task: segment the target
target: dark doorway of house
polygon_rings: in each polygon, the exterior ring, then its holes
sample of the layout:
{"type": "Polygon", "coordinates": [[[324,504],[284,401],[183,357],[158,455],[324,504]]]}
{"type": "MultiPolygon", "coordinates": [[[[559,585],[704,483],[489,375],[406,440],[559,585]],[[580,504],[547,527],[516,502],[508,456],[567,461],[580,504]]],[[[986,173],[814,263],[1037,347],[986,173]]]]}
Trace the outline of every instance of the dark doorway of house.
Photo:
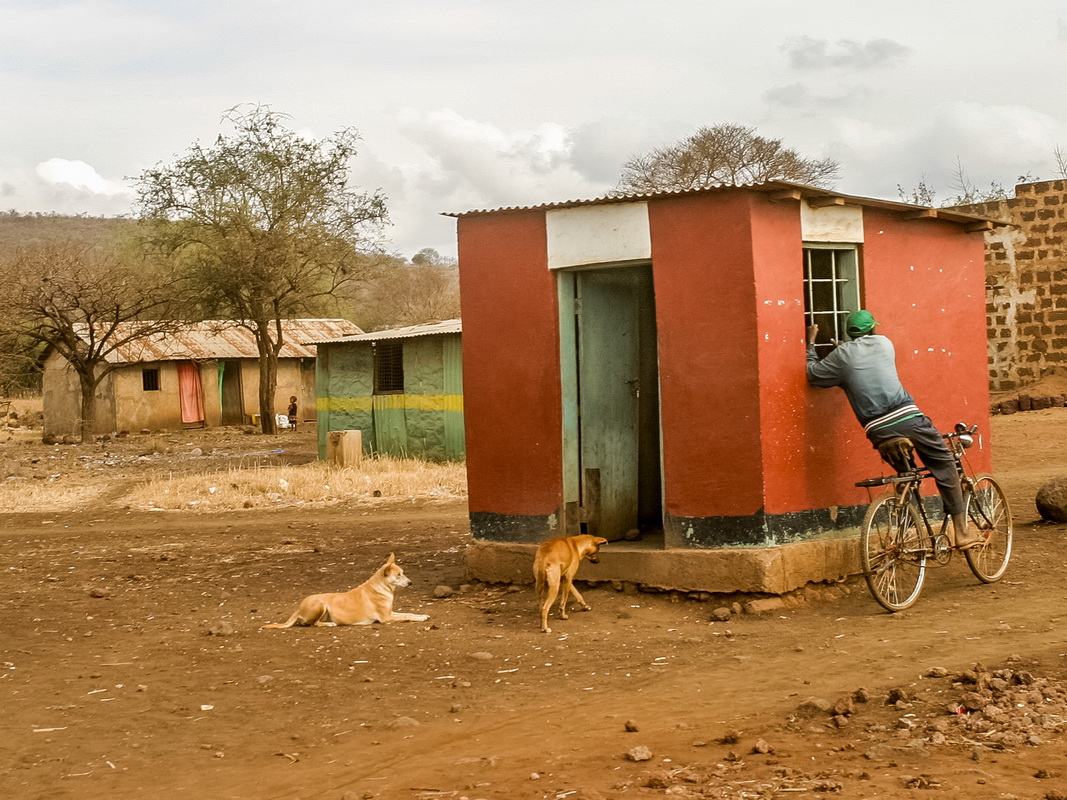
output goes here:
{"type": "Polygon", "coordinates": [[[240,375],[240,361],[233,360],[231,361],[218,361],[218,367],[220,376],[219,383],[221,410],[221,425],[239,425],[244,423],[240,375]]]}
{"type": "Polygon", "coordinates": [[[646,265],[575,272],[575,328],[578,420],[578,479],[580,484],[581,528],[587,532],[613,540],[662,531],[661,471],[657,347],[654,297],[651,268],[646,265]]]}

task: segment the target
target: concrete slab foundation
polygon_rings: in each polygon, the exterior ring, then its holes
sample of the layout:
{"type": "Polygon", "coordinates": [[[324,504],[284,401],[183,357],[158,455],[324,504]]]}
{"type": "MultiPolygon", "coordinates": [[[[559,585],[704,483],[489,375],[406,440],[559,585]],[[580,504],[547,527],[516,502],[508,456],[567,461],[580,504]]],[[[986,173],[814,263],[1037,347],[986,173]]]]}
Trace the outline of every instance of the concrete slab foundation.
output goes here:
{"type": "MultiPolygon", "coordinates": [[[[784,594],[813,582],[838,580],[861,572],[857,537],[819,539],[765,548],[690,549],[657,547],[645,542],[613,542],[600,549],[600,564],[583,563],[577,577],[583,581],[624,581],[655,589],[720,593],[759,593],[784,594]]],[[[475,540],[467,552],[467,570],[472,579],[496,583],[529,584],[533,582],[532,567],[536,544],[490,542],[475,540]]]]}

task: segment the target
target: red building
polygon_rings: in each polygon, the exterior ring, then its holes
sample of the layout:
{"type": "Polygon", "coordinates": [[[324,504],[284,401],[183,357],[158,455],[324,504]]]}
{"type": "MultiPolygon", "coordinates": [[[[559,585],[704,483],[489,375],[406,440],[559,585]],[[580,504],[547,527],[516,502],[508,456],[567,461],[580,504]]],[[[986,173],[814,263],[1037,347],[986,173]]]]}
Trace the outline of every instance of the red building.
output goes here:
{"type": "MultiPolygon", "coordinates": [[[[767,564],[747,586],[693,586],[699,579],[664,567],[657,582],[690,589],[779,591],[851,571],[852,548],[841,540],[854,530],[869,499],[854,483],[883,471],[841,391],[810,388],[805,380],[805,329],[816,320],[826,336],[843,337],[843,318],[858,307],[869,308],[896,346],[900,379],[942,430],[963,419],[988,431],[983,231],[994,223],[973,215],[858,197],[784,182],[766,184],[458,213],[470,519],[476,544],[470,565],[476,577],[511,579],[531,542],[582,532],[641,541],[604,552],[644,553],[742,550],[767,564]]],[[[970,454],[973,467],[989,469],[988,436],[970,454]]],[[[593,577],[616,577],[607,557],[593,577]]]]}

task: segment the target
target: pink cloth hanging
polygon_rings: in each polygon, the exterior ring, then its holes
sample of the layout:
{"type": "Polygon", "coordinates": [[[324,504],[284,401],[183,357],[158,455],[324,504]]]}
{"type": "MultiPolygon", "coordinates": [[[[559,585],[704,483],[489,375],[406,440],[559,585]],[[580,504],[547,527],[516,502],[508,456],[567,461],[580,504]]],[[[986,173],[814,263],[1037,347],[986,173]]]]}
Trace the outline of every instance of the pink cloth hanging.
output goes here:
{"type": "Polygon", "coordinates": [[[182,423],[204,422],[203,397],[199,369],[195,362],[178,362],[177,368],[182,423]]]}

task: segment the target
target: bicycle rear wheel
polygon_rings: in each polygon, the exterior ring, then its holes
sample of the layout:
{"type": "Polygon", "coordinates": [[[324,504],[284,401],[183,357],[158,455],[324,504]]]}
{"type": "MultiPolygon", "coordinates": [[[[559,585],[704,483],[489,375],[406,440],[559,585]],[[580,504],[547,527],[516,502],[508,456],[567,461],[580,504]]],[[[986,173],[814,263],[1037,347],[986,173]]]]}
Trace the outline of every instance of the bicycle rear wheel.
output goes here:
{"type": "Polygon", "coordinates": [[[910,607],[918,598],[924,583],[927,557],[932,553],[932,544],[918,513],[910,502],[901,503],[896,493],[885,495],[874,501],[865,514],[861,532],[861,557],[865,580],[872,595],[876,601],[889,611],[899,611],[910,607]]]}
{"type": "Polygon", "coordinates": [[[1011,555],[1013,528],[1010,508],[1007,499],[998,483],[989,475],[980,475],[973,479],[973,488],[967,497],[967,520],[978,527],[980,535],[985,539],[985,543],[964,551],[968,565],[976,577],[984,583],[996,582],[1004,576],[1011,555]]]}

